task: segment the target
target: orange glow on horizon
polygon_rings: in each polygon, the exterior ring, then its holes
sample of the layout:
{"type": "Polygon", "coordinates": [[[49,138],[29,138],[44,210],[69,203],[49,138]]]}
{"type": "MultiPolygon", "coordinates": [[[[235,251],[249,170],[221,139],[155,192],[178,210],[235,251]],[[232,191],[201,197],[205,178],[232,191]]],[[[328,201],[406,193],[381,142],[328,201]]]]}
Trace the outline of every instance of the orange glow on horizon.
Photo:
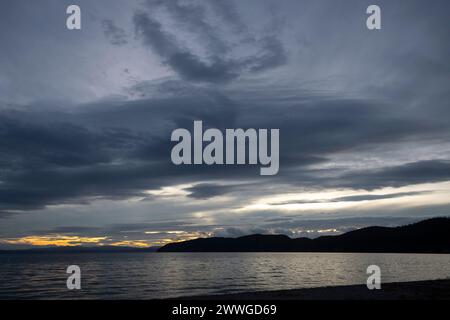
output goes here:
{"type": "Polygon", "coordinates": [[[131,240],[123,240],[125,241],[121,241],[110,243],[109,245],[114,246],[118,246],[135,247],[144,248],[151,247],[151,244],[141,240],[135,240],[137,241],[131,240]]]}
{"type": "Polygon", "coordinates": [[[101,236],[93,237],[70,235],[33,235],[15,238],[8,238],[0,239],[0,244],[33,246],[40,247],[52,246],[57,247],[73,247],[85,245],[100,246],[123,246],[140,248],[144,248],[156,246],[162,246],[169,243],[178,242],[195,239],[201,237],[203,234],[196,232],[192,233],[184,232],[172,232],[168,234],[175,234],[177,236],[173,238],[147,239],[130,240],[114,239],[107,236],[101,236]]]}
{"type": "Polygon", "coordinates": [[[84,244],[100,244],[102,240],[108,239],[105,237],[91,237],[69,236],[65,236],[55,235],[53,236],[28,236],[19,238],[7,239],[1,239],[0,243],[19,245],[45,246],[78,246],[84,244]]]}

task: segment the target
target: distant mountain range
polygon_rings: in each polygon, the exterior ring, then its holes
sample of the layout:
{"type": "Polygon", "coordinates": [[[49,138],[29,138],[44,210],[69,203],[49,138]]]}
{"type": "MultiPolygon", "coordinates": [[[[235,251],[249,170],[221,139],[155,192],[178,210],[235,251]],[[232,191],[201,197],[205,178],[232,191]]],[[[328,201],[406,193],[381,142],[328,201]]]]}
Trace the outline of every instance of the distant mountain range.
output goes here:
{"type": "Polygon", "coordinates": [[[292,239],[284,235],[264,235],[258,234],[235,238],[226,238],[220,237],[204,238],[168,244],[160,248],[153,247],[145,248],[107,246],[97,247],[84,247],[80,246],[68,247],[51,247],[14,250],[0,250],[0,254],[5,253],[114,253],[141,252],[267,252],[371,252],[414,253],[450,253],[450,218],[433,218],[405,226],[395,227],[369,227],[356,230],[335,236],[323,236],[315,239],[305,238],[292,239]]]}
{"type": "Polygon", "coordinates": [[[223,238],[219,237],[203,238],[181,242],[168,244],[160,248],[158,252],[374,252],[397,253],[450,253],[450,218],[434,218],[409,225],[397,227],[368,227],[333,236],[323,236],[315,239],[303,238],[292,239],[284,235],[263,235],[259,234],[233,238],[223,238]]]}

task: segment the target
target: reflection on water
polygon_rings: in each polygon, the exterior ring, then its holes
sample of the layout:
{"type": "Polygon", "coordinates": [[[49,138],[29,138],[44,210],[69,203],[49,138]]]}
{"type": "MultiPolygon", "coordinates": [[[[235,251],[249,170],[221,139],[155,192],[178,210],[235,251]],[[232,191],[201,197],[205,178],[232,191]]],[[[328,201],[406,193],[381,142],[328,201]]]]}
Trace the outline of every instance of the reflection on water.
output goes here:
{"type": "Polygon", "coordinates": [[[382,271],[382,282],[408,281],[446,278],[450,277],[450,255],[400,254],[322,253],[113,253],[87,254],[0,254],[0,299],[147,299],[194,295],[230,293],[250,291],[272,290],[352,284],[366,284],[366,267],[373,264],[380,266],[382,271]],[[82,290],[69,291],[66,287],[66,267],[73,264],[80,265],[82,272],[82,290]]]}

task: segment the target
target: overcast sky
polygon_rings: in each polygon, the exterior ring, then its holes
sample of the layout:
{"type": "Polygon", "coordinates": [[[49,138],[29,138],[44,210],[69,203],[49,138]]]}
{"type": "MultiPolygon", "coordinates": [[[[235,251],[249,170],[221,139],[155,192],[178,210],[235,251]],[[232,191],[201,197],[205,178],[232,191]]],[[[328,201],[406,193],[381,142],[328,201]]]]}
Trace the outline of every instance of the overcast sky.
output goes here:
{"type": "Polygon", "coordinates": [[[419,1],[226,0],[70,1],[52,0],[0,1],[0,248],[11,248],[35,245],[161,245],[170,241],[205,236],[236,236],[253,233],[282,233],[294,237],[334,234],[369,225],[400,225],[428,217],[449,215],[450,203],[450,4],[447,0],[419,1]],[[277,176],[259,176],[259,166],[174,166],[170,160],[171,132],[178,127],[192,129],[194,120],[202,120],[206,128],[280,128],[280,170],[277,176]],[[377,3],[382,9],[382,29],[373,31],[366,29],[366,7],[377,3]],[[66,6],[75,3],[81,7],[82,30],[66,29],[66,6]]]}

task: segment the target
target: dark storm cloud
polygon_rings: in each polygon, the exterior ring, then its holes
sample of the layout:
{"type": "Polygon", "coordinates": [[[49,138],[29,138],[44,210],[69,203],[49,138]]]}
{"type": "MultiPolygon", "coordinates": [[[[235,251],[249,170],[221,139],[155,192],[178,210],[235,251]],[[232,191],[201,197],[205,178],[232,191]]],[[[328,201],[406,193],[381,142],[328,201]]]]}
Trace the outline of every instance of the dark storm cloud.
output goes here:
{"type": "Polygon", "coordinates": [[[117,26],[115,24],[112,20],[108,19],[106,19],[102,21],[102,25],[105,36],[108,38],[111,43],[111,44],[119,46],[125,45],[128,41],[127,39],[127,35],[124,29],[117,26]]]}
{"type": "Polygon", "coordinates": [[[450,160],[429,160],[415,162],[373,170],[366,170],[362,172],[353,172],[342,177],[342,181],[349,179],[349,183],[344,183],[348,186],[353,188],[374,189],[386,186],[399,187],[407,185],[434,182],[450,181],[450,160]]]}
{"type": "Polygon", "coordinates": [[[361,145],[369,145],[396,139],[406,138],[410,135],[420,132],[429,132],[433,130],[432,126],[415,119],[406,117],[397,109],[389,114],[380,111],[381,105],[375,105],[373,101],[361,100],[331,99],[311,96],[312,101],[305,103],[291,106],[282,113],[275,115],[270,119],[263,119],[267,124],[272,123],[273,127],[284,129],[289,134],[283,138],[281,157],[287,157],[286,161],[291,161],[290,157],[298,158],[304,156],[306,161],[310,157],[315,156],[319,157],[332,152],[337,152],[351,149],[361,145]]]}
{"type": "Polygon", "coordinates": [[[44,170],[23,171],[19,173],[11,172],[3,175],[3,183],[0,189],[1,211],[21,210],[33,210],[43,208],[48,205],[67,204],[86,204],[97,198],[112,199],[124,199],[129,197],[138,196],[147,197],[142,191],[148,187],[157,187],[161,184],[155,174],[151,175],[154,179],[150,180],[149,173],[156,167],[142,166],[114,167],[114,164],[104,166],[92,166],[88,168],[66,169],[56,168],[44,170]]]}
{"type": "MultiPolygon", "coordinates": [[[[429,183],[445,182],[450,180],[450,163],[448,160],[436,159],[434,160],[429,160],[413,162],[392,166],[385,166],[380,168],[374,169],[367,167],[363,169],[357,169],[349,167],[343,167],[335,169],[305,170],[299,170],[299,168],[288,168],[283,180],[294,185],[325,188],[345,188],[369,190],[369,191],[387,187],[401,187],[420,184],[429,183]]],[[[353,200],[349,199],[336,199],[340,201],[361,201],[356,198],[353,200]]],[[[407,196],[408,194],[399,193],[398,196],[407,196]]],[[[363,196],[360,200],[365,200],[363,196]]]]}
{"type": "Polygon", "coordinates": [[[238,190],[239,186],[233,185],[219,185],[208,183],[201,183],[203,184],[198,184],[192,187],[184,189],[189,192],[190,192],[189,197],[197,199],[206,199],[211,198],[216,196],[220,196],[224,195],[229,192],[234,191],[234,192],[238,190]]]}
{"type": "Polygon", "coordinates": [[[129,136],[124,132],[111,129],[99,132],[94,132],[89,129],[68,123],[57,123],[45,126],[1,116],[0,123],[0,134],[2,142],[2,164],[0,192],[0,210],[24,210],[41,208],[49,204],[64,203],[68,201],[77,203],[84,202],[81,198],[87,199],[91,197],[100,196],[113,197],[131,195],[137,192],[131,191],[134,187],[125,187],[121,181],[125,173],[129,180],[134,176],[139,180],[140,170],[146,171],[145,165],[135,165],[133,170],[131,163],[127,168],[112,165],[112,161],[117,161],[119,154],[124,155],[140,140],[135,136],[129,136]]]}
{"type": "Polygon", "coordinates": [[[215,14],[225,22],[227,26],[228,26],[235,32],[247,32],[248,30],[245,24],[242,20],[235,6],[233,1],[228,1],[215,0],[211,1],[208,1],[208,3],[213,9],[215,14]]]}
{"type": "Polygon", "coordinates": [[[2,155],[1,161],[5,168],[9,164],[10,169],[30,169],[37,168],[42,169],[48,166],[56,166],[60,165],[66,167],[88,165],[104,162],[108,162],[110,160],[104,149],[112,143],[111,137],[115,135],[113,131],[109,132],[95,133],[83,127],[68,123],[57,122],[52,124],[42,125],[31,122],[23,121],[20,117],[12,117],[8,115],[0,115],[0,134],[2,138],[2,147],[0,151],[2,155]]]}
{"type": "Polygon", "coordinates": [[[226,44],[226,40],[217,33],[217,25],[208,24],[207,17],[208,13],[205,6],[199,2],[191,1],[189,2],[176,0],[172,1],[150,0],[146,1],[150,14],[160,8],[165,9],[166,11],[171,17],[175,23],[181,26],[197,36],[196,40],[207,45],[209,50],[216,52],[224,52],[229,50],[229,46],[226,44]]]}
{"type": "MultiPolygon", "coordinates": [[[[196,37],[196,41],[208,50],[208,57],[202,57],[193,50],[183,46],[179,39],[164,28],[163,24],[147,11],[140,11],[135,14],[134,21],[137,35],[143,40],[144,44],[150,47],[168,65],[183,78],[191,81],[210,82],[214,83],[227,82],[238,77],[244,72],[260,72],[283,65],[287,60],[285,51],[279,39],[275,36],[265,36],[258,39],[248,36],[245,41],[251,43],[256,51],[252,54],[234,56],[228,53],[233,50],[228,41],[224,41],[221,35],[217,33],[217,27],[210,24],[206,18],[205,7],[195,3],[186,3],[179,1],[147,1],[150,12],[159,7],[164,7],[173,17],[176,22],[186,28],[196,37]]],[[[233,27],[243,29],[236,12],[232,9],[231,4],[227,4],[222,16],[226,23],[230,23],[233,27]]],[[[218,5],[214,4],[216,10],[218,5]]]]}
{"type": "Polygon", "coordinates": [[[137,223],[129,223],[115,224],[110,227],[110,230],[117,232],[122,232],[149,231],[160,230],[165,231],[181,229],[185,230],[187,228],[191,227],[196,224],[186,221],[173,220],[169,221],[160,221],[137,223]]]}
{"type": "MultiPolygon", "coordinates": [[[[190,97],[143,101],[121,104],[113,110],[102,104],[88,107],[88,112],[67,113],[59,112],[48,113],[44,118],[41,111],[35,113],[32,109],[20,111],[2,110],[0,118],[0,132],[2,164],[0,191],[0,210],[5,216],[9,211],[36,210],[51,204],[80,203],[88,203],[98,198],[113,199],[122,199],[134,196],[149,198],[143,191],[191,179],[202,172],[201,168],[176,167],[170,163],[170,131],[178,127],[191,127],[194,119],[205,119],[208,123],[220,126],[225,125],[223,121],[234,122],[233,107],[228,105],[228,101],[218,96],[209,95],[207,100],[190,97]],[[135,127],[129,128],[123,123],[130,123],[135,127]],[[212,101],[217,97],[216,110],[212,101]],[[147,104],[153,104],[153,109],[146,108],[147,104]]],[[[220,175],[224,176],[232,170],[224,170],[220,175]]]]}
{"type": "MultiPolygon", "coordinates": [[[[333,153],[399,141],[410,136],[431,135],[435,129],[440,136],[443,129],[436,129],[415,119],[402,116],[398,112],[382,113],[373,101],[335,99],[302,93],[297,99],[308,101],[290,106],[283,112],[272,113],[271,108],[250,99],[244,106],[233,97],[199,86],[194,93],[177,89],[174,96],[134,101],[105,101],[83,108],[78,112],[48,112],[45,117],[29,108],[21,111],[1,110],[0,129],[2,164],[0,195],[1,211],[5,214],[9,212],[40,209],[52,204],[89,203],[97,199],[124,199],[130,197],[148,198],[145,190],[181,183],[192,183],[204,181],[233,179],[244,182],[230,185],[212,183],[195,185],[187,190],[193,199],[205,199],[225,194],[235,193],[246,194],[268,183],[320,188],[341,187],[374,189],[386,186],[397,186],[450,180],[449,163],[444,161],[432,161],[376,170],[356,170],[351,168],[331,169],[314,169],[312,165],[324,163],[333,153]],[[281,133],[281,169],[279,175],[252,182],[258,175],[256,166],[174,166],[170,161],[170,132],[176,128],[192,128],[193,120],[203,119],[205,127],[230,128],[279,128],[281,133]]],[[[173,86],[162,84],[159,88],[168,88],[171,93],[173,86]]]]}
{"type": "Polygon", "coordinates": [[[368,194],[349,196],[340,197],[329,199],[315,200],[293,201],[279,202],[275,203],[271,203],[271,205],[283,205],[296,204],[319,203],[344,202],[350,202],[369,201],[378,200],[399,198],[408,196],[412,196],[426,194],[426,192],[403,192],[399,193],[395,193],[379,195],[377,194],[368,194]]]}
{"type": "Polygon", "coordinates": [[[412,196],[426,194],[426,192],[403,192],[401,193],[397,193],[381,195],[373,194],[362,195],[352,196],[343,197],[332,199],[333,202],[350,201],[367,201],[374,200],[391,199],[409,196],[412,196]]]}
{"type": "MultiPolygon", "coordinates": [[[[191,199],[207,199],[223,195],[240,196],[243,204],[251,196],[262,196],[265,188],[271,188],[272,193],[343,187],[368,190],[450,180],[448,154],[441,152],[441,146],[449,142],[449,54],[447,2],[438,1],[433,5],[411,1],[400,5],[384,2],[383,20],[387,23],[380,33],[369,33],[364,24],[364,2],[329,3],[326,10],[318,1],[287,2],[284,13],[291,29],[287,36],[277,30],[254,31],[250,23],[263,24],[273,18],[270,10],[264,14],[256,10],[261,3],[239,2],[239,10],[229,1],[150,1],[131,17],[140,42],[155,54],[183,80],[136,81],[131,85],[120,82],[137,101],[105,99],[64,112],[62,108],[45,109],[45,103],[31,103],[16,111],[5,109],[14,103],[0,105],[0,217],[60,204],[87,204],[102,199],[150,198],[144,191],[184,183],[194,184],[189,190],[191,199]],[[280,175],[261,179],[255,166],[192,166],[176,167],[170,163],[170,132],[176,128],[192,128],[193,120],[203,120],[205,127],[228,128],[280,128],[280,175]],[[362,158],[335,165],[334,160],[344,153],[354,155],[369,150],[383,166],[375,170],[362,158]],[[431,142],[436,145],[426,152],[428,161],[418,161],[414,152],[431,142]],[[399,147],[404,156],[400,159],[381,153],[389,148],[399,147]],[[246,5],[254,18],[241,18],[246,5]],[[284,64],[280,74],[264,74],[284,64]],[[414,147],[401,149],[404,143],[414,147]],[[261,78],[242,79],[249,75],[261,78]]],[[[88,42],[91,32],[67,33],[59,13],[46,25],[46,6],[36,5],[41,11],[23,17],[39,17],[38,22],[11,27],[27,6],[22,5],[11,12],[12,5],[0,4],[6,17],[0,19],[0,32],[6,44],[0,52],[0,93],[13,97],[32,92],[31,98],[50,99],[66,91],[79,98],[78,86],[87,86],[90,91],[103,93],[98,79],[86,81],[105,70],[96,67],[112,49],[107,42],[99,55],[91,56],[100,46],[95,37],[88,42]],[[48,48],[46,33],[58,40],[48,48]],[[85,56],[81,44],[91,44],[85,56]],[[75,68],[56,72],[67,65],[75,68]],[[77,75],[79,68],[87,72],[77,75]]],[[[105,34],[110,42],[117,45],[125,45],[127,31],[113,17],[96,24],[100,39],[105,34]]],[[[365,195],[340,198],[339,202],[383,199],[409,195],[397,193],[389,196],[365,195]]],[[[194,228],[170,221],[167,227],[194,228]]],[[[117,226],[115,231],[132,230],[133,226],[117,226]]],[[[139,224],[136,229],[152,226],[139,224]]],[[[281,224],[269,228],[283,228],[281,224]]]]}

